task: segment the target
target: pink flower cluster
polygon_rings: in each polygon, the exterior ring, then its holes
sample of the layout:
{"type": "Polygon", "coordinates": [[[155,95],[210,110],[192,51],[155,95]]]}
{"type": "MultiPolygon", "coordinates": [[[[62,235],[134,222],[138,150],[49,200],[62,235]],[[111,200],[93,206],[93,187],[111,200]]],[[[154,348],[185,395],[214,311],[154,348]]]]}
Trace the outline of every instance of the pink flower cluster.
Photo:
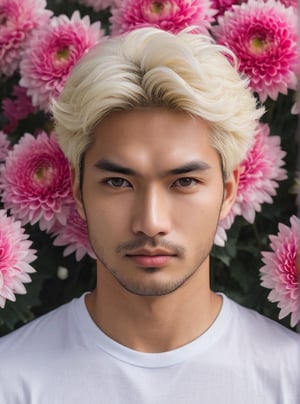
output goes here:
{"type": "Polygon", "coordinates": [[[28,240],[28,236],[22,227],[20,221],[16,221],[11,217],[7,216],[6,211],[2,209],[0,212],[0,307],[4,308],[6,300],[15,301],[15,294],[25,294],[26,290],[23,284],[32,281],[28,274],[35,272],[34,268],[29,264],[36,259],[35,250],[30,248],[32,243],[28,240]]]}
{"type": "Polygon", "coordinates": [[[267,298],[272,302],[277,302],[280,309],[279,320],[291,314],[291,318],[290,322],[292,327],[296,325],[300,320],[300,301],[299,274],[297,274],[296,261],[300,246],[300,219],[293,215],[290,219],[291,228],[281,223],[278,226],[279,231],[277,235],[270,235],[270,246],[273,251],[267,252],[262,252],[262,260],[265,265],[260,269],[262,286],[272,290],[267,298]]]}
{"type": "Polygon", "coordinates": [[[155,0],[125,0],[119,3],[119,6],[112,9],[111,26],[112,35],[118,35],[141,27],[154,26],[170,32],[177,32],[188,26],[198,26],[204,33],[209,28],[214,19],[216,12],[211,6],[210,0],[163,0],[159,1],[155,0]]]}
{"type": "Polygon", "coordinates": [[[60,149],[54,136],[49,137],[46,133],[42,132],[36,137],[28,133],[23,136],[20,141],[9,154],[6,163],[1,169],[0,186],[2,190],[2,199],[5,209],[10,210],[11,214],[24,224],[30,223],[32,225],[38,222],[41,230],[50,230],[57,221],[65,225],[68,206],[72,201],[72,196],[69,177],[69,165],[64,155],[60,149]]]}
{"type": "Polygon", "coordinates": [[[27,132],[10,152],[6,152],[6,161],[0,169],[0,186],[2,201],[6,209],[24,224],[30,223],[32,225],[38,223],[41,230],[45,230],[56,236],[55,245],[67,245],[66,255],[76,250],[76,256],[79,261],[87,253],[94,258],[92,250],[89,243],[87,230],[85,222],[81,219],[76,211],[71,186],[69,163],[58,145],[54,134],[48,136],[44,131],[35,137],[27,132]]]}
{"type": "Polygon", "coordinates": [[[49,106],[51,97],[57,97],[60,93],[72,69],[78,60],[92,47],[99,42],[103,35],[99,21],[91,24],[88,15],[81,19],[79,12],[75,11],[70,19],[64,15],[57,17],[53,17],[48,24],[35,31],[30,40],[24,53],[20,66],[20,70],[21,76],[20,85],[27,89],[27,94],[32,97],[32,104],[47,112],[49,111],[49,106]]]}
{"type": "Polygon", "coordinates": [[[228,215],[224,220],[220,222],[215,241],[216,245],[224,245],[226,238],[226,230],[230,228],[236,216],[241,215],[250,223],[254,222],[256,213],[261,211],[262,204],[267,203],[273,203],[273,198],[276,194],[276,189],[279,187],[278,182],[287,178],[287,171],[281,167],[285,164],[283,159],[286,154],[280,147],[280,136],[270,136],[269,125],[260,123],[257,128],[254,144],[247,154],[246,158],[241,165],[241,171],[236,200],[228,215]]]}
{"type": "Polygon", "coordinates": [[[57,223],[55,227],[52,232],[55,237],[53,244],[57,246],[63,246],[67,245],[64,251],[65,256],[75,252],[76,259],[79,261],[83,258],[85,254],[88,254],[90,257],[95,259],[96,257],[91,247],[88,236],[88,231],[86,221],[81,218],[76,208],[75,201],[70,207],[65,227],[57,223]]]}
{"type": "Polygon", "coordinates": [[[213,8],[217,10],[217,12],[216,17],[224,14],[225,11],[230,10],[233,4],[239,4],[244,2],[247,0],[212,0],[213,8]]]}
{"type": "Polygon", "coordinates": [[[281,3],[287,7],[291,7],[290,6],[294,8],[296,12],[298,8],[298,1],[296,0],[280,0],[281,3]]]}
{"type": "Polygon", "coordinates": [[[297,81],[297,67],[298,53],[297,48],[298,32],[298,22],[294,7],[286,8],[283,4],[275,0],[250,0],[240,5],[233,5],[231,9],[218,18],[218,24],[213,29],[213,33],[219,43],[226,45],[237,55],[239,62],[239,70],[248,76],[252,90],[258,94],[263,103],[269,95],[275,101],[280,93],[287,94],[287,89],[296,89],[297,81]]]}
{"type": "Polygon", "coordinates": [[[27,96],[25,89],[19,86],[14,86],[12,91],[12,95],[14,99],[9,98],[5,98],[2,103],[2,107],[4,116],[8,119],[9,123],[3,128],[6,133],[10,133],[16,129],[19,121],[26,118],[27,116],[35,111],[34,107],[32,105],[30,97],[27,96]]]}
{"type": "Polygon", "coordinates": [[[45,9],[46,5],[46,0],[1,0],[0,7],[0,74],[11,76],[17,69],[22,56],[22,54],[27,45],[28,40],[35,29],[41,26],[47,25],[52,12],[45,9]]]}
{"type": "Polygon", "coordinates": [[[280,147],[280,136],[270,136],[270,130],[268,125],[262,123],[258,125],[254,144],[241,165],[241,172],[237,198],[233,209],[235,213],[243,216],[249,223],[253,223],[255,218],[255,213],[261,211],[261,205],[264,203],[273,203],[272,197],[276,195],[276,190],[279,186],[278,182],[287,178],[287,171],[282,167],[284,164],[284,158],[286,154],[280,147]]]}

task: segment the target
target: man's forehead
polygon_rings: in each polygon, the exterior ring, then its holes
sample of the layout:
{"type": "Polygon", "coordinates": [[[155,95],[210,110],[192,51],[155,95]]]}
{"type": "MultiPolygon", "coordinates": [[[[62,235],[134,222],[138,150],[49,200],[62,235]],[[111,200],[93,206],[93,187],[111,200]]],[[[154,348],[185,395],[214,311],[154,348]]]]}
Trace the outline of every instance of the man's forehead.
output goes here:
{"type": "Polygon", "coordinates": [[[211,145],[210,130],[205,121],[191,117],[185,113],[181,114],[173,110],[157,109],[120,111],[110,115],[97,126],[94,133],[94,141],[87,152],[91,164],[97,168],[107,169],[107,162],[117,165],[133,170],[138,171],[137,167],[147,167],[151,170],[157,166],[161,172],[180,169],[184,166],[194,164],[194,168],[189,168],[190,171],[197,169],[202,171],[212,165],[210,161],[217,152],[211,145]]]}
{"type": "Polygon", "coordinates": [[[136,126],[142,125],[146,122],[151,126],[167,124],[170,125],[173,121],[174,127],[181,123],[186,125],[189,124],[190,126],[199,124],[208,128],[209,127],[209,123],[199,116],[194,115],[182,110],[178,110],[162,107],[149,106],[149,107],[130,109],[132,110],[120,110],[112,111],[96,124],[93,133],[96,135],[102,132],[103,128],[115,128],[122,129],[122,132],[126,132],[127,126],[123,126],[122,122],[126,121],[128,125],[133,126],[138,125],[136,126]]]}

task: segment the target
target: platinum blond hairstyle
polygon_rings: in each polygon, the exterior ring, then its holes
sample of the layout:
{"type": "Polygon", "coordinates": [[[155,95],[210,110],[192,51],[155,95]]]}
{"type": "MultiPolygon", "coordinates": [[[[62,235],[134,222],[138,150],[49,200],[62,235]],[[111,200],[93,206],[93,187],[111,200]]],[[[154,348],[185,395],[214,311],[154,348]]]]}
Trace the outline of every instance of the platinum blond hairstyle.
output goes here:
{"type": "Polygon", "coordinates": [[[140,28],[120,37],[111,38],[90,50],[74,68],[58,100],[53,100],[52,109],[59,144],[78,174],[83,155],[93,141],[93,132],[97,124],[111,112],[121,110],[128,110],[151,107],[160,107],[183,111],[193,116],[200,117],[208,122],[211,132],[211,144],[220,154],[225,178],[244,159],[249,148],[252,144],[258,119],[263,113],[263,109],[257,107],[255,98],[248,88],[248,81],[237,73],[236,67],[231,64],[226,56],[235,61],[234,55],[225,47],[215,44],[211,38],[185,30],[175,35],[155,28],[140,28]]]}

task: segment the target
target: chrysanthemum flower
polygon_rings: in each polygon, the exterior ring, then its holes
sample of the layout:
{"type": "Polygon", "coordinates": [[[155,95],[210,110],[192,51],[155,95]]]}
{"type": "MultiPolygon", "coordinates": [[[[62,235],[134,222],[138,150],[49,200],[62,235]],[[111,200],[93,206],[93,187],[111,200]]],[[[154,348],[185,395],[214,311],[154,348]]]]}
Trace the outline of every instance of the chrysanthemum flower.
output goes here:
{"type": "Polygon", "coordinates": [[[49,105],[51,97],[57,97],[62,90],[71,70],[79,59],[104,36],[100,26],[100,22],[91,23],[88,15],[81,19],[78,11],[75,11],[70,19],[64,15],[52,18],[49,24],[38,30],[36,30],[29,43],[20,65],[20,70],[21,76],[20,85],[27,88],[27,94],[31,96],[33,105],[45,111],[49,111],[49,105]]]}
{"type": "Polygon", "coordinates": [[[90,7],[92,7],[95,12],[98,12],[109,7],[113,7],[121,3],[122,0],[80,0],[79,2],[84,5],[90,7]]]}
{"type": "Polygon", "coordinates": [[[21,58],[22,52],[26,44],[34,29],[42,25],[46,25],[49,19],[52,14],[49,10],[45,10],[46,4],[46,0],[1,0],[0,7],[0,73],[9,76],[13,74],[18,67],[21,58]]]}
{"type": "Polygon", "coordinates": [[[300,114],[300,100],[296,100],[296,101],[293,105],[291,110],[291,114],[295,114],[296,115],[300,114]]]}
{"type": "Polygon", "coordinates": [[[23,284],[32,281],[28,274],[35,272],[30,263],[36,259],[35,250],[30,249],[32,242],[28,240],[28,235],[25,233],[20,221],[15,221],[12,217],[8,217],[5,210],[1,209],[0,212],[0,307],[4,308],[6,300],[7,299],[15,302],[15,294],[25,294],[26,290],[23,284]]]}
{"type": "Polygon", "coordinates": [[[219,223],[219,228],[217,234],[216,244],[222,246],[226,239],[226,234],[221,228],[226,230],[230,228],[236,215],[241,215],[250,223],[254,223],[256,212],[260,212],[263,203],[273,203],[273,198],[276,194],[276,190],[278,187],[278,182],[287,178],[287,171],[283,168],[284,162],[283,158],[286,154],[280,147],[280,136],[271,136],[268,124],[259,123],[256,131],[254,144],[247,154],[246,158],[242,163],[239,183],[235,202],[226,218],[219,223]]]}
{"type": "Polygon", "coordinates": [[[276,190],[278,187],[278,182],[287,178],[287,171],[282,167],[285,163],[283,159],[286,154],[280,147],[280,136],[270,136],[270,130],[267,124],[260,123],[257,128],[254,145],[248,153],[245,160],[241,163],[241,171],[237,197],[235,203],[234,211],[242,215],[249,223],[253,223],[255,218],[255,213],[261,211],[261,205],[264,203],[273,203],[273,198],[276,194],[276,190]]]}
{"type": "Polygon", "coordinates": [[[218,16],[223,15],[225,11],[231,9],[232,5],[237,4],[242,4],[240,3],[247,1],[245,0],[212,0],[212,7],[217,10],[217,13],[215,17],[218,16]]]}
{"type": "Polygon", "coordinates": [[[10,143],[8,139],[7,134],[2,131],[0,131],[0,164],[4,163],[5,160],[8,155],[10,146],[10,143]]]}
{"type": "Polygon", "coordinates": [[[31,102],[31,98],[26,95],[26,89],[19,86],[14,86],[12,93],[13,99],[9,98],[5,98],[2,102],[3,115],[8,119],[9,123],[3,128],[6,133],[10,133],[15,130],[17,126],[19,121],[26,118],[30,114],[34,112],[34,108],[31,102]]]}
{"type": "Polygon", "coordinates": [[[194,25],[199,27],[205,33],[209,27],[217,10],[212,9],[210,0],[167,0],[163,1],[151,0],[126,0],[121,2],[120,6],[112,9],[111,25],[112,35],[116,35],[124,33],[140,27],[152,26],[160,28],[166,31],[177,32],[188,26],[194,25]]]}
{"type": "Polygon", "coordinates": [[[227,229],[230,228],[231,225],[228,227],[225,226],[226,222],[222,221],[220,221],[218,226],[216,232],[214,239],[214,244],[223,248],[227,240],[227,236],[225,228],[227,229]]]}
{"type": "Polygon", "coordinates": [[[296,0],[281,0],[279,1],[287,7],[291,7],[290,6],[294,7],[294,9],[297,9],[298,7],[298,1],[296,0]]]}
{"type": "Polygon", "coordinates": [[[66,256],[74,252],[75,252],[76,261],[80,261],[84,256],[86,254],[95,259],[96,258],[89,241],[88,235],[88,231],[86,222],[81,218],[77,210],[74,202],[70,208],[65,227],[57,224],[53,230],[53,233],[55,237],[53,244],[57,246],[67,246],[64,251],[64,256],[66,256]]]}
{"type": "Polygon", "coordinates": [[[279,320],[291,314],[291,327],[295,326],[300,320],[300,303],[299,280],[296,268],[296,260],[297,252],[300,247],[300,221],[295,215],[290,218],[291,228],[281,223],[278,226],[279,230],[278,234],[269,236],[271,242],[270,245],[272,252],[262,252],[262,260],[265,265],[260,269],[261,277],[261,285],[271,290],[268,299],[272,302],[277,302],[280,309],[279,320]]]}
{"type": "Polygon", "coordinates": [[[2,189],[2,201],[7,210],[24,224],[30,223],[32,225],[38,222],[41,230],[50,230],[57,220],[65,226],[68,212],[68,204],[72,203],[72,194],[70,182],[70,174],[68,161],[59,147],[57,143],[56,139],[53,135],[49,137],[46,133],[41,132],[36,138],[27,132],[14,147],[7,157],[6,162],[1,168],[0,183],[0,189],[2,189]]]}
{"type": "Polygon", "coordinates": [[[280,93],[287,94],[287,89],[296,89],[297,79],[296,75],[297,65],[297,16],[293,7],[286,8],[283,4],[275,0],[251,0],[240,5],[233,5],[231,10],[225,12],[224,16],[218,17],[218,25],[213,28],[213,33],[219,43],[226,45],[237,55],[239,62],[239,70],[249,77],[251,87],[259,96],[263,103],[269,95],[275,101],[280,93]]]}

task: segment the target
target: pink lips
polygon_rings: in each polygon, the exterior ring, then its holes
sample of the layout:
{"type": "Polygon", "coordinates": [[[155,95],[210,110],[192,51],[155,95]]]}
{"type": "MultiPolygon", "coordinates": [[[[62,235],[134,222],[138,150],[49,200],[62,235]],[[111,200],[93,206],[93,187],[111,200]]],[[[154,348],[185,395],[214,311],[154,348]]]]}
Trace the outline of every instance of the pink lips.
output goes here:
{"type": "Polygon", "coordinates": [[[145,250],[140,250],[127,255],[130,259],[140,266],[147,267],[159,267],[163,266],[167,264],[171,261],[174,256],[175,255],[163,250],[155,250],[151,251],[145,250]]]}

